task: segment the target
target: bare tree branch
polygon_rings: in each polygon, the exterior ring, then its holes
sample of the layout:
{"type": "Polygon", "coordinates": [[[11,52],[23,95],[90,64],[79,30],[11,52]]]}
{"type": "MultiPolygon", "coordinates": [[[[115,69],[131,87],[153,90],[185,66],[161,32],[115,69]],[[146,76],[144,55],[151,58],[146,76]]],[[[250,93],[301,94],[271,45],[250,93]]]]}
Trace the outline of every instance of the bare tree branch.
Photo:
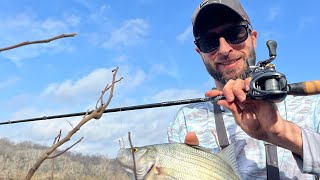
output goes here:
{"type": "MultiPolygon", "coordinates": [[[[107,103],[103,104],[99,107],[89,114],[84,116],[82,120],[78,123],[78,125],[71,130],[61,141],[57,142],[53,145],[44,153],[40,157],[29,171],[25,178],[27,180],[31,179],[34,174],[43,162],[47,159],[48,159],[51,154],[59,147],[63,144],[70,140],[73,135],[85,124],[92,119],[100,119],[104,111],[111,101],[113,94],[115,84],[121,80],[122,78],[118,80],[116,80],[116,75],[119,68],[118,67],[111,72],[113,72],[113,76],[111,86],[107,85],[105,89],[102,92],[102,94],[98,100],[99,102],[102,98],[106,91],[110,89],[109,96],[107,103]]],[[[80,138],[79,143],[81,140],[80,138]]],[[[76,142],[74,145],[77,144],[76,142]]]]}
{"type": "Polygon", "coordinates": [[[130,145],[131,150],[133,159],[133,169],[135,180],[138,180],[137,176],[136,165],[135,156],[135,152],[131,139],[131,134],[132,133],[128,132],[128,138],[130,145]]]}
{"type": "Polygon", "coordinates": [[[53,144],[54,146],[55,143],[60,141],[62,130],[60,129],[59,133],[55,138],[53,144]]]}
{"type": "MultiPolygon", "coordinates": [[[[59,133],[55,138],[53,144],[53,145],[58,141],[60,140],[62,130],[60,129],[59,133]]],[[[54,172],[54,166],[55,162],[53,158],[52,160],[52,164],[50,165],[52,165],[51,174],[51,179],[53,180],[54,172]]],[[[55,154],[55,151],[52,153],[55,154]]]]}
{"type": "Polygon", "coordinates": [[[1,48],[0,47],[0,52],[5,51],[19,47],[28,45],[32,44],[47,43],[51,42],[51,41],[63,38],[72,37],[76,36],[78,34],[76,33],[72,33],[70,34],[62,34],[58,36],[51,38],[43,40],[30,41],[26,41],[12,46],[1,48]]]}
{"type": "MultiPolygon", "coordinates": [[[[60,130],[57,136],[56,136],[52,145],[53,145],[57,142],[59,142],[61,137],[62,132],[61,128],[60,130]]],[[[56,160],[52,159],[52,164],[51,179],[53,180],[54,173],[54,169],[55,161],[56,160]]],[[[54,150],[53,155],[55,155],[56,150],[55,152],[54,150]]]]}
{"type": "Polygon", "coordinates": [[[47,159],[53,159],[61,155],[66,152],[70,149],[77,144],[81,142],[81,140],[85,137],[80,138],[77,142],[76,142],[72,145],[63,151],[55,155],[47,157],[49,158],[47,159]]]}
{"type": "Polygon", "coordinates": [[[72,128],[74,128],[70,121],[66,120],[72,128]]]}

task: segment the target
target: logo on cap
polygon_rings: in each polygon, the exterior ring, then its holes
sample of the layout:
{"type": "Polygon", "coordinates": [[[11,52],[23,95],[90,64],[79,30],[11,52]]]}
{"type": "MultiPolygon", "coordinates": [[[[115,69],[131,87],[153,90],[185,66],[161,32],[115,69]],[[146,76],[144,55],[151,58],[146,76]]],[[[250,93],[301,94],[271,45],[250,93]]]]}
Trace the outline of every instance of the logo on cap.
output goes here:
{"type": "Polygon", "coordinates": [[[200,9],[201,8],[207,4],[208,2],[215,3],[222,3],[221,0],[205,0],[207,1],[203,1],[200,5],[200,9]]]}
{"type": "Polygon", "coordinates": [[[203,1],[200,5],[200,9],[201,8],[208,3],[208,0],[207,1],[203,1]]]}

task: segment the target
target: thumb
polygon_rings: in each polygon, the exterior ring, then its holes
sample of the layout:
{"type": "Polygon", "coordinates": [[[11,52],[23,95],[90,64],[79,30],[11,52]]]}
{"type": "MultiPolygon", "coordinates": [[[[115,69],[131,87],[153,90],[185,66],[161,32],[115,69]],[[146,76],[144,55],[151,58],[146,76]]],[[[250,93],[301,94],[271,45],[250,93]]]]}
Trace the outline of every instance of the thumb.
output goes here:
{"type": "Polygon", "coordinates": [[[199,141],[195,133],[193,132],[188,132],[185,138],[185,144],[199,146],[199,141]]]}

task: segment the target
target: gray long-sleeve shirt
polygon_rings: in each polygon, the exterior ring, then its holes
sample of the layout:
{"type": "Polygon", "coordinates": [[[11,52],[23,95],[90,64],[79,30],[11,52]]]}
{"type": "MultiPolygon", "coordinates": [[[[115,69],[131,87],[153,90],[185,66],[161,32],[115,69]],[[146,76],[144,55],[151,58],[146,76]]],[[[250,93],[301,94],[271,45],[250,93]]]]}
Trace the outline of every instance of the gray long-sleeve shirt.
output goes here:
{"type": "MultiPolygon", "coordinates": [[[[279,169],[281,179],[314,179],[316,175],[320,175],[320,96],[294,97],[288,96],[285,101],[277,104],[282,117],[296,124],[302,128],[303,148],[303,158],[296,156],[290,151],[279,147],[277,148],[279,169]]],[[[168,138],[169,142],[183,142],[187,132],[195,132],[199,139],[200,145],[211,149],[215,153],[219,152],[219,148],[216,143],[215,138],[212,132],[216,132],[214,118],[213,105],[209,102],[204,102],[185,106],[179,110],[174,119],[170,124],[168,128],[168,138]]],[[[264,142],[251,138],[239,127],[235,123],[231,111],[225,110],[223,117],[227,131],[229,142],[235,144],[235,150],[237,161],[242,179],[266,179],[266,162],[264,142]]]]}

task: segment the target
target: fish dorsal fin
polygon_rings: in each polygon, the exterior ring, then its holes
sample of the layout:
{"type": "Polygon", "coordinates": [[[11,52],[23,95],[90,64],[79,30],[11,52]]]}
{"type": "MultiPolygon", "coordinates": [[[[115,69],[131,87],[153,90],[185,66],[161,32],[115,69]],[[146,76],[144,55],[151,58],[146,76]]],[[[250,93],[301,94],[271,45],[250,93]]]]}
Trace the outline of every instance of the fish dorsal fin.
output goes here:
{"type": "Polygon", "coordinates": [[[240,180],[241,178],[239,171],[238,166],[236,159],[235,150],[235,145],[233,144],[231,144],[229,145],[218,153],[217,156],[218,156],[224,160],[234,171],[237,176],[238,176],[240,180]]]}

